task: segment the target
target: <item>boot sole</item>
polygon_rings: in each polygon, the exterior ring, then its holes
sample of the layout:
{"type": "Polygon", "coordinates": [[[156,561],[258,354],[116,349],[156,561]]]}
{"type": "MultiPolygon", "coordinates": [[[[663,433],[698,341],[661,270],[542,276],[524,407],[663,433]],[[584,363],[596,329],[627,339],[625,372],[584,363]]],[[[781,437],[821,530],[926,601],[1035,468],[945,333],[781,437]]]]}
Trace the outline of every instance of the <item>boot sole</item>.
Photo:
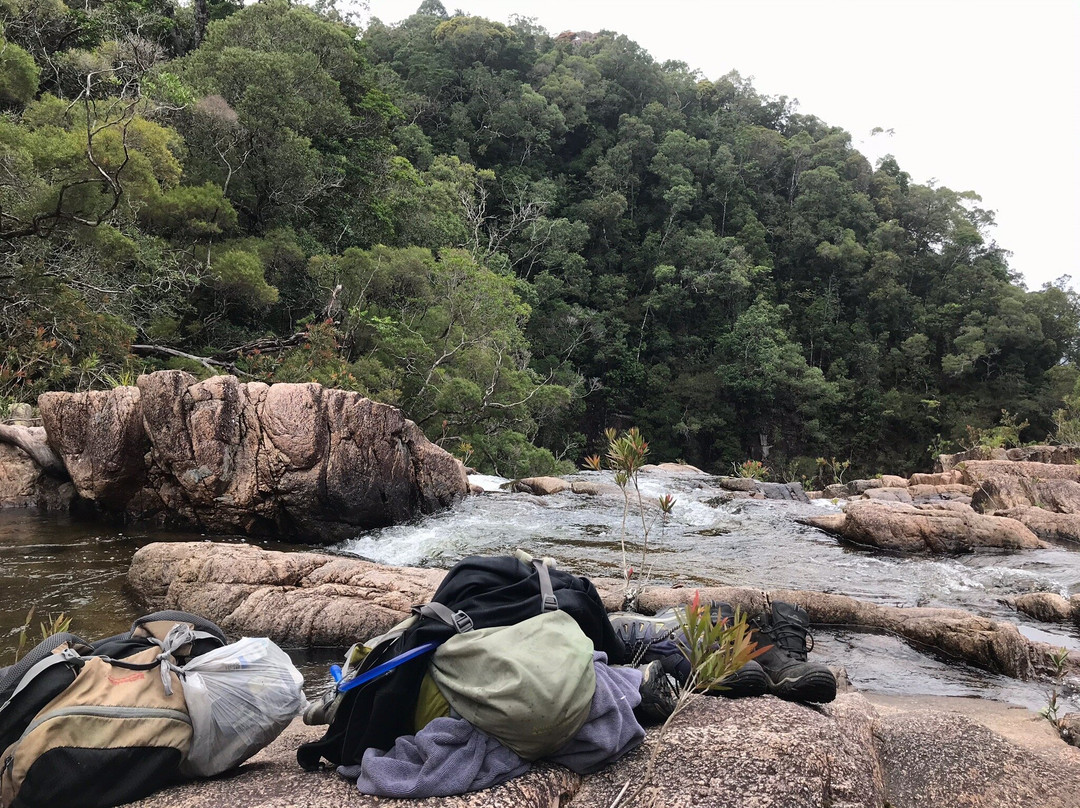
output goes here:
{"type": "Polygon", "coordinates": [[[800,702],[827,703],[835,699],[837,686],[835,678],[829,670],[823,671],[813,671],[797,677],[782,678],[776,682],[769,678],[769,692],[784,700],[800,702]]]}
{"type": "Polygon", "coordinates": [[[730,698],[754,697],[764,695],[769,691],[770,681],[763,669],[759,665],[756,669],[740,670],[724,679],[718,686],[710,690],[709,694],[730,698]]]}

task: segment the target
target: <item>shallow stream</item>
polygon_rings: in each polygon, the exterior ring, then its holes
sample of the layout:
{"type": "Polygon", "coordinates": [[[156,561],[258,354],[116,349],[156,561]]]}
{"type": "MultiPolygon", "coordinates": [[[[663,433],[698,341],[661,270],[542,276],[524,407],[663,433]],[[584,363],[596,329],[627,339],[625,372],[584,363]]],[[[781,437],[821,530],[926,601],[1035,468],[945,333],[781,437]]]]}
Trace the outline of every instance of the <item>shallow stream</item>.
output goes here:
{"type": "MultiPolygon", "coordinates": [[[[724,494],[709,477],[657,472],[641,476],[641,490],[648,509],[649,549],[644,566],[655,584],[720,585],[821,590],[888,604],[956,607],[1013,621],[1029,637],[1080,650],[1080,633],[1075,626],[1050,626],[1025,619],[1001,600],[1028,591],[1055,591],[1064,595],[1080,591],[1080,548],[1061,547],[1012,553],[985,552],[948,557],[902,556],[849,546],[820,531],[795,523],[795,517],[840,509],[828,500],[807,504],[751,500],[724,501],[724,494]],[[677,499],[673,515],[664,523],[653,503],[664,492],[677,499]]],[[[104,523],[23,511],[0,511],[0,665],[9,663],[29,606],[35,605],[39,616],[63,611],[74,618],[72,630],[92,638],[124,630],[138,610],[123,589],[130,556],[151,541],[239,539],[104,523]]],[[[622,564],[619,542],[623,511],[621,500],[564,493],[542,498],[495,491],[469,498],[453,509],[409,524],[368,532],[331,549],[386,563],[448,567],[464,555],[502,553],[521,546],[536,555],[553,555],[562,567],[583,575],[619,577],[622,564]]],[[[816,628],[814,658],[845,667],[852,684],[861,689],[894,694],[980,696],[1034,708],[1046,703],[1045,685],[1017,681],[919,651],[900,639],[839,626],[816,628]]],[[[631,565],[641,574],[641,519],[627,523],[631,565]]],[[[324,677],[326,654],[297,654],[310,677],[324,677]]],[[[258,542],[272,549],[310,549],[273,542],[258,542]]],[[[503,481],[493,478],[473,478],[490,490],[503,481]]],[[[604,473],[587,473],[580,479],[611,481],[604,473]]],[[[1080,709],[1076,691],[1070,691],[1068,709],[1080,709]]]]}

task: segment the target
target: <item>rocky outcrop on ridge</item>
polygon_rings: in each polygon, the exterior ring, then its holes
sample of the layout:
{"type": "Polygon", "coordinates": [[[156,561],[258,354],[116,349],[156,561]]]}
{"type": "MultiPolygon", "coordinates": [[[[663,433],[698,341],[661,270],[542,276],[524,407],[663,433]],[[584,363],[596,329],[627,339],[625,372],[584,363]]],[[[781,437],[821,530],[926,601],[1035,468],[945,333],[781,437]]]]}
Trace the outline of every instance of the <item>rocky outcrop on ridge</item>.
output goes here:
{"type": "Polygon", "coordinates": [[[336,541],[362,529],[395,523],[445,507],[469,492],[463,465],[431,442],[396,408],[374,402],[355,393],[309,384],[240,383],[234,376],[220,376],[201,381],[182,371],[166,371],[140,376],[136,386],[81,393],[46,393],[38,400],[50,447],[61,457],[79,495],[108,511],[196,526],[212,531],[285,536],[312,542],[336,541]]]}
{"type": "MultiPolygon", "coordinates": [[[[148,609],[178,609],[203,614],[228,632],[264,635],[287,645],[351,645],[355,640],[380,634],[407,616],[411,605],[429,600],[445,572],[437,570],[389,567],[362,560],[324,554],[274,552],[243,544],[197,543],[153,543],[134,554],[127,583],[148,609]]],[[[765,611],[773,599],[802,605],[814,623],[850,625],[891,632],[947,656],[1016,678],[1044,675],[1052,669],[1053,646],[1026,639],[1012,624],[953,609],[889,607],[839,595],[793,590],[765,591],[739,587],[685,588],[647,587],[638,600],[646,612],[689,602],[697,590],[703,600],[727,601],[752,614],[765,611]]],[[[596,578],[595,582],[610,612],[621,607],[623,581],[596,578]]],[[[1072,652],[1067,663],[1070,671],[1080,672],[1080,653],[1072,652]]]]}

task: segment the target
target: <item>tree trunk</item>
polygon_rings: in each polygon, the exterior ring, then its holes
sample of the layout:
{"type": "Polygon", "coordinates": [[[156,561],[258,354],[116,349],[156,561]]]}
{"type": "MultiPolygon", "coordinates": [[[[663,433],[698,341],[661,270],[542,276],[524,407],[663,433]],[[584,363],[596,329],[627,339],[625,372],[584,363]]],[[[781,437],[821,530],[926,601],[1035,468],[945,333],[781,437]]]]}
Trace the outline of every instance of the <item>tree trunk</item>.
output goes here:
{"type": "Polygon", "coordinates": [[[0,424],[0,442],[16,446],[24,452],[44,471],[57,478],[66,480],[71,478],[62,460],[46,442],[44,436],[40,436],[26,427],[0,424]]]}
{"type": "Polygon", "coordinates": [[[195,24],[194,37],[194,44],[196,48],[200,45],[204,38],[209,21],[209,15],[208,0],[194,0],[194,20],[195,24]]]}

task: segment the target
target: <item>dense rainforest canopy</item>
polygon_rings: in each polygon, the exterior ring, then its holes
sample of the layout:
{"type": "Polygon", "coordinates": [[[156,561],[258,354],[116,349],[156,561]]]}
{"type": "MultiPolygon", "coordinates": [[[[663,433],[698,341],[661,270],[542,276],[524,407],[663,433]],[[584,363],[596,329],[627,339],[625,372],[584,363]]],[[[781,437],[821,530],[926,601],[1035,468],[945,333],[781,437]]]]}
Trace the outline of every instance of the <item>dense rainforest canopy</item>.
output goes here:
{"type": "Polygon", "coordinates": [[[871,166],[844,131],[803,113],[789,99],[763,96],[737,74],[707,79],[680,62],[658,63],[627,37],[609,31],[550,34],[524,18],[509,25],[451,13],[432,0],[399,25],[355,27],[335,11],[272,0],[244,7],[227,0],[0,0],[0,401],[30,400],[49,389],[82,389],[127,383],[146,368],[173,367],[272,381],[320,381],[400,405],[430,436],[478,467],[506,475],[559,470],[597,448],[605,427],[639,426],[662,458],[678,458],[718,471],[762,454],[777,477],[814,474],[818,455],[869,470],[909,471],[927,465],[929,452],[965,438],[967,428],[1028,421],[1022,439],[1045,439],[1074,401],[1079,305],[1064,283],[1029,293],[1016,281],[976,194],[914,183],[892,157],[871,166]]]}

